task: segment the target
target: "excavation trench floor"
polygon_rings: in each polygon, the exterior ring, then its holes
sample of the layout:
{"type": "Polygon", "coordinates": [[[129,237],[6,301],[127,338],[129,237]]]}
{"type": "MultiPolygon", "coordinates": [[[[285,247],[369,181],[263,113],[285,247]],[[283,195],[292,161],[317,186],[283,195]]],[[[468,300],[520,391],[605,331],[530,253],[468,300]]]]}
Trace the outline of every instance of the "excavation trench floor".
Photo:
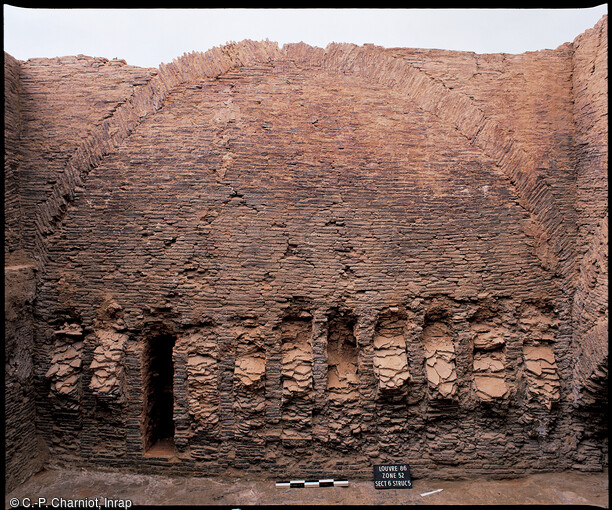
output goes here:
{"type": "Polygon", "coordinates": [[[402,505],[409,504],[432,505],[482,504],[489,505],[551,504],[558,505],[592,505],[608,509],[608,471],[597,473],[566,472],[538,474],[520,478],[499,480],[477,479],[465,481],[414,480],[412,489],[376,490],[371,480],[349,480],[349,487],[295,488],[276,488],[274,480],[255,480],[228,478],[173,477],[83,470],[47,469],[35,475],[5,497],[5,508],[11,508],[11,499],[16,498],[27,506],[42,497],[51,505],[53,497],[67,500],[88,499],[130,500],[133,506],[150,505],[218,505],[236,508],[251,505],[402,505]],[[443,490],[428,495],[424,494],[439,489],[443,490]]]}

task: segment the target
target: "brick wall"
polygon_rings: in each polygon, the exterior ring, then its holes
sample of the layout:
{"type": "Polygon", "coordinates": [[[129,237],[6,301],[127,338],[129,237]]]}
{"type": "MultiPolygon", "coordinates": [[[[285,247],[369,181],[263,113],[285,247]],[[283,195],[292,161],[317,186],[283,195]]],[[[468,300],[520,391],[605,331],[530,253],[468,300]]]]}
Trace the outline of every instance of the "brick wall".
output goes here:
{"type": "MultiPolygon", "coordinates": [[[[414,476],[510,475],[566,468],[593,470],[608,464],[602,423],[592,435],[583,433],[590,413],[575,409],[576,388],[592,360],[608,359],[601,342],[576,336],[577,305],[588,272],[607,256],[607,243],[595,244],[585,259],[583,225],[608,208],[598,194],[591,215],[576,207],[587,186],[603,186],[586,153],[607,154],[607,141],[593,136],[587,125],[602,123],[578,90],[580,61],[608,51],[589,43],[589,33],[602,34],[601,24],[572,45],[520,55],[476,55],[472,53],[333,44],[324,49],[304,45],[244,42],[184,56],[154,71],[83,56],[22,62],[22,150],[29,181],[20,185],[28,245],[39,268],[34,379],[38,393],[38,427],[57,461],[157,471],[215,473],[228,467],[274,476],[370,476],[372,463],[410,462],[414,476]],[[151,398],[150,342],[161,336],[173,338],[174,459],[149,454],[151,398]],[[583,109],[596,120],[581,121],[583,109]]],[[[607,228],[599,226],[591,238],[602,240],[607,228]]],[[[596,94],[586,77],[585,94],[596,94]]]]}
{"type": "Polygon", "coordinates": [[[5,315],[5,443],[6,488],[10,490],[39,470],[46,459],[46,447],[36,430],[36,389],[33,382],[33,358],[35,335],[34,329],[33,308],[36,288],[35,269],[33,265],[19,265],[5,266],[4,279],[5,315]]]}
{"type": "Polygon", "coordinates": [[[5,243],[4,252],[6,258],[18,251],[22,244],[22,218],[20,206],[19,179],[20,152],[21,116],[19,82],[20,62],[5,52],[4,57],[4,105],[5,109],[4,124],[4,185],[5,243]]]}
{"type": "Polygon", "coordinates": [[[5,446],[6,486],[9,491],[41,468],[45,460],[45,446],[35,429],[36,415],[33,358],[35,338],[35,328],[33,310],[36,291],[36,270],[23,246],[23,219],[20,196],[22,149],[20,144],[21,130],[20,71],[21,63],[5,53],[4,60],[5,93],[4,98],[5,114],[4,121],[4,189],[5,241],[4,245],[5,265],[4,272],[5,330],[5,446]]]}
{"type": "Polygon", "coordinates": [[[580,235],[578,244],[580,256],[578,267],[578,278],[573,303],[573,341],[577,354],[574,377],[576,405],[591,406],[607,410],[608,320],[608,176],[608,109],[607,100],[608,76],[607,53],[607,20],[602,20],[593,28],[580,35],[574,43],[573,68],[574,113],[576,130],[575,137],[577,159],[576,204],[578,228],[580,235]]]}

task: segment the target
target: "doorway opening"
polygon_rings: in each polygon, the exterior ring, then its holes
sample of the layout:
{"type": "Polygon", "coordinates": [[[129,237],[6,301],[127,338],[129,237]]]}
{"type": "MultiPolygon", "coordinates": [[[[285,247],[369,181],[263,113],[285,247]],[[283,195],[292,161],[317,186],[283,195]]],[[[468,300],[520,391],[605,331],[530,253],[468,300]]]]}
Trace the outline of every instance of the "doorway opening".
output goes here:
{"type": "Polygon", "coordinates": [[[174,456],[174,422],[173,418],[174,402],[173,388],[174,378],[173,349],[175,342],[174,336],[166,334],[159,334],[150,338],[146,343],[143,355],[144,385],[144,439],[145,453],[149,456],[174,456]]]}

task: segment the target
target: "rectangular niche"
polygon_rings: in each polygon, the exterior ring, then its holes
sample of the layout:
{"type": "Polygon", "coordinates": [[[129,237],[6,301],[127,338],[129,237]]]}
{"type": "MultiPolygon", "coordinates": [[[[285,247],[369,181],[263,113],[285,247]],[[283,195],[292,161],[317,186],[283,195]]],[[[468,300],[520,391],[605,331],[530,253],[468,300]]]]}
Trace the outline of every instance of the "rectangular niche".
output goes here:
{"type": "Polygon", "coordinates": [[[157,334],[147,339],[143,353],[142,363],[144,392],[143,407],[143,426],[145,454],[158,456],[174,455],[174,397],[173,392],[174,378],[173,350],[175,342],[175,337],[168,334],[157,334]]]}
{"type": "Polygon", "coordinates": [[[341,400],[358,397],[358,354],[354,330],[357,322],[355,317],[348,315],[336,315],[329,323],[328,328],[327,351],[327,385],[329,393],[329,398],[341,400]]]}
{"type": "Polygon", "coordinates": [[[523,345],[523,354],[528,385],[528,399],[542,402],[549,410],[554,402],[560,399],[560,383],[557,366],[555,358],[553,346],[542,343],[529,345],[523,345]]]}
{"type": "Polygon", "coordinates": [[[187,353],[186,360],[187,390],[187,405],[193,431],[200,439],[205,438],[209,441],[218,439],[219,431],[219,358],[217,341],[215,331],[204,330],[181,338],[181,344],[187,353]]]}
{"type": "Polygon", "coordinates": [[[288,317],[283,320],[280,326],[281,344],[281,371],[282,391],[281,414],[283,439],[310,439],[312,427],[313,391],[313,354],[311,341],[312,331],[312,321],[310,317],[288,317]]]}
{"type": "Polygon", "coordinates": [[[244,438],[252,441],[259,436],[264,425],[265,403],[265,382],[266,356],[263,335],[257,327],[236,327],[233,332],[236,339],[236,354],[234,371],[233,392],[234,401],[233,406],[236,419],[236,425],[235,430],[237,437],[244,438]]]}
{"type": "Polygon", "coordinates": [[[484,322],[474,324],[472,328],[474,332],[473,343],[474,347],[473,358],[473,365],[474,389],[479,399],[487,401],[507,397],[509,389],[505,379],[506,365],[505,343],[510,334],[505,328],[489,323],[484,322]]]}
{"type": "Polygon", "coordinates": [[[410,379],[410,375],[406,351],[405,330],[406,318],[397,308],[393,307],[381,313],[376,328],[373,342],[374,350],[374,367],[378,380],[379,390],[386,393],[399,391],[405,389],[405,385],[410,379]]]}
{"type": "Polygon", "coordinates": [[[339,451],[345,452],[352,451],[356,446],[362,427],[362,421],[363,410],[360,399],[359,382],[359,354],[355,332],[357,325],[357,318],[349,312],[342,312],[334,311],[328,319],[327,336],[327,386],[328,404],[326,412],[327,437],[328,445],[339,451]]]}
{"type": "Polygon", "coordinates": [[[451,330],[444,322],[431,322],[424,327],[423,334],[423,343],[426,361],[425,366],[426,375],[431,393],[433,398],[451,398],[456,394],[457,390],[456,355],[451,330]]]}

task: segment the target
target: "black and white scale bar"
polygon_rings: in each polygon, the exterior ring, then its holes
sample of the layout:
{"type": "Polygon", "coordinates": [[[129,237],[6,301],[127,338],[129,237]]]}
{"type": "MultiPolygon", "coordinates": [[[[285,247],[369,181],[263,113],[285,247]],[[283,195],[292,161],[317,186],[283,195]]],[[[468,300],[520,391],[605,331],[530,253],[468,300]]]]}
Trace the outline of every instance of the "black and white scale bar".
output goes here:
{"type": "Polygon", "coordinates": [[[337,487],[339,486],[344,487],[349,486],[349,482],[345,480],[323,479],[325,480],[312,481],[298,480],[294,480],[287,482],[276,482],[276,487],[283,488],[294,488],[317,487],[337,487]]]}

